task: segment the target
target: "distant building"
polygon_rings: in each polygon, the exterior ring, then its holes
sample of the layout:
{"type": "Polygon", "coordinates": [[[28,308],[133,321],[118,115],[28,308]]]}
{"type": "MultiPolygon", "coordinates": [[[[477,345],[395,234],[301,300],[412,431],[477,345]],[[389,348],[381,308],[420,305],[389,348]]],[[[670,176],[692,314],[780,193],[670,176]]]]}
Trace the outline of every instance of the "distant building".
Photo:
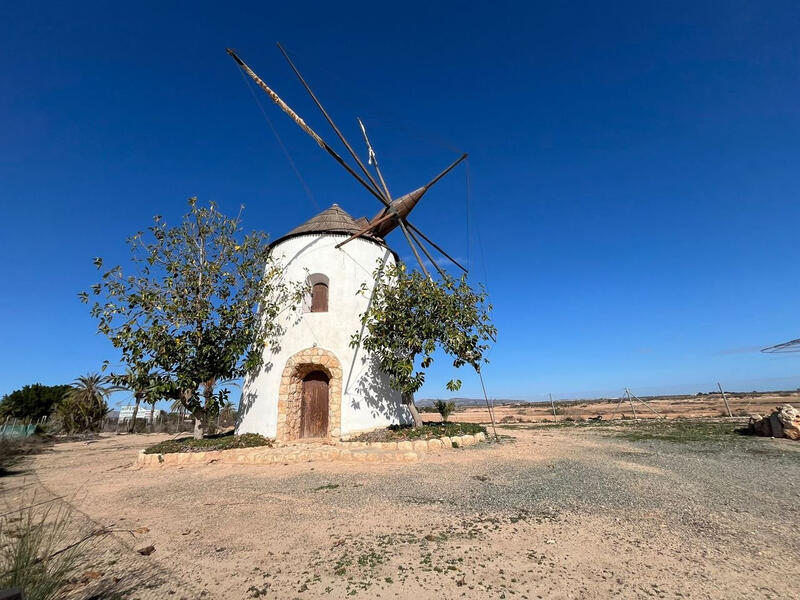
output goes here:
{"type": "MultiPolygon", "coordinates": [[[[131,420],[133,417],[135,405],[121,407],[119,413],[118,422],[125,422],[131,420]]],[[[140,405],[136,416],[137,420],[142,419],[149,423],[151,418],[151,411],[149,406],[140,405]]],[[[152,417],[154,420],[165,414],[165,411],[158,409],[152,412],[152,417]]]]}

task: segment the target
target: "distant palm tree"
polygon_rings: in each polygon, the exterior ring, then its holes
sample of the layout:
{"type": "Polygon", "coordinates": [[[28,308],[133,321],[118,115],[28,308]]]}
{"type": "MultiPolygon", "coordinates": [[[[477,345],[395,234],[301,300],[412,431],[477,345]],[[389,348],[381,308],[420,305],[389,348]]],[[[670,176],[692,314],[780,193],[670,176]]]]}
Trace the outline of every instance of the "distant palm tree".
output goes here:
{"type": "Polygon", "coordinates": [[[108,378],[94,373],[77,378],[71,385],[59,406],[59,413],[62,419],[65,429],[71,432],[80,431],[93,431],[99,428],[105,415],[109,412],[107,400],[111,393],[121,388],[111,385],[108,378]]]}
{"type": "Polygon", "coordinates": [[[179,398],[173,401],[170,406],[170,413],[178,413],[177,432],[181,432],[185,421],[186,409],[182,400],[179,398]]]}

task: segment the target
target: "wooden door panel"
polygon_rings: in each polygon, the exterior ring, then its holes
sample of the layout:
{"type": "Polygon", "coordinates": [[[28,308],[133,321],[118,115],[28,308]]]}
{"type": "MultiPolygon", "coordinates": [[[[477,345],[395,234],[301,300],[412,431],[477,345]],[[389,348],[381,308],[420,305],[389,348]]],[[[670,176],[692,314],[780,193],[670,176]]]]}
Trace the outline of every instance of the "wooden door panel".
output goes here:
{"type": "Polygon", "coordinates": [[[329,290],[327,284],[323,283],[316,283],[312,288],[312,295],[311,312],[328,312],[328,294],[329,290]]]}
{"type": "Polygon", "coordinates": [[[329,384],[327,376],[318,370],[307,375],[303,381],[303,397],[301,409],[301,437],[326,437],[328,428],[328,406],[329,384]]]}

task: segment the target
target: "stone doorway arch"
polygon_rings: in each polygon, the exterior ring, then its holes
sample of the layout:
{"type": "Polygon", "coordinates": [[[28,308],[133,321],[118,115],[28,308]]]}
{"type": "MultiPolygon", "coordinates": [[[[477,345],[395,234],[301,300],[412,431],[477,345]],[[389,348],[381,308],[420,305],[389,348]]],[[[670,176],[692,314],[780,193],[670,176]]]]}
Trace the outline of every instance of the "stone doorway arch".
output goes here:
{"type": "Polygon", "coordinates": [[[326,437],[339,438],[341,434],[342,375],[341,363],[332,352],[318,347],[314,347],[300,351],[289,358],[282,373],[279,391],[276,440],[285,442],[300,439],[301,433],[301,417],[303,386],[303,380],[310,372],[321,371],[329,377],[328,394],[328,424],[326,437]]]}

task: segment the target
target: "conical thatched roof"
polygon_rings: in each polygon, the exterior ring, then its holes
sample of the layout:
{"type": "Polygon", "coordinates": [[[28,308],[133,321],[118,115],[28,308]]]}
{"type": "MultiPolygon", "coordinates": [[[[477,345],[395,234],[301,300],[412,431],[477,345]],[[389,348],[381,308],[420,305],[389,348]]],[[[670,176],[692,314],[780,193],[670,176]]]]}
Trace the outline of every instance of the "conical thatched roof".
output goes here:
{"type": "MultiPolygon", "coordinates": [[[[294,236],[312,233],[338,233],[350,235],[357,233],[369,224],[369,220],[364,217],[355,219],[336,204],[333,205],[292,230],[280,238],[275,240],[272,245],[294,236]]],[[[382,240],[373,235],[365,234],[363,237],[383,242],[382,240]]]]}
{"type": "Polygon", "coordinates": [[[354,219],[345,211],[338,206],[338,204],[333,204],[332,206],[290,231],[286,236],[291,236],[303,233],[342,233],[353,234],[360,230],[354,219]]]}

